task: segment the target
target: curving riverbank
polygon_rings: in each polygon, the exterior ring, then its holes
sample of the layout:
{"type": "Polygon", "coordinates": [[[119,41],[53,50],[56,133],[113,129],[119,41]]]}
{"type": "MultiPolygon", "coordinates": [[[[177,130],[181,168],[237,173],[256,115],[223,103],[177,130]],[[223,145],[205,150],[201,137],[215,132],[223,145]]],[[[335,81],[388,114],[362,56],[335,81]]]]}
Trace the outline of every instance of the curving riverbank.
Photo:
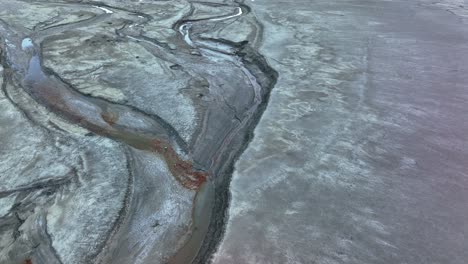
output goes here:
{"type": "MultiPolygon", "coordinates": [[[[192,3],[184,16],[173,22],[172,29],[176,34],[168,43],[149,36],[142,29],[154,21],[152,15],[109,4],[93,2],[73,3],[46,3],[65,7],[69,5],[92,13],[86,18],[64,23],[58,21],[45,22],[32,31],[10,25],[5,21],[0,21],[0,34],[2,38],[2,62],[9,75],[7,79],[11,84],[20,86],[30,97],[66,122],[85,129],[97,135],[113,139],[129,147],[127,168],[131,174],[124,204],[105,240],[93,254],[84,256],[87,261],[122,263],[129,261],[142,264],[152,255],[157,254],[155,246],[158,241],[146,241],[141,252],[130,253],[139,260],[118,257],[117,250],[129,247],[130,241],[126,233],[140,225],[140,219],[151,212],[151,199],[157,199],[157,195],[138,190],[146,184],[152,184],[149,173],[138,168],[146,163],[146,151],[163,158],[169,172],[183,187],[196,192],[193,202],[191,227],[179,238],[178,252],[170,258],[170,263],[206,263],[215,249],[223,233],[229,199],[229,182],[235,161],[245,148],[253,134],[253,130],[267,103],[269,92],[276,82],[277,74],[254,48],[258,43],[261,27],[252,15],[248,6],[234,2],[227,4],[192,3]],[[56,68],[45,67],[43,49],[71,32],[103,24],[110,25],[117,20],[113,38],[120,42],[131,42],[141,47],[157,59],[172,64],[169,69],[183,72],[190,79],[184,92],[197,110],[196,130],[189,139],[183,138],[174,126],[156,114],[141,110],[138,105],[123,103],[82,93],[79,88],[58,73],[56,68]],[[252,32],[242,43],[208,35],[243,17],[253,24],[247,29],[252,32]],[[204,8],[216,14],[198,18],[196,13],[204,8]],[[140,166],[134,162],[143,162],[140,166]]],[[[159,225],[143,225],[148,230],[159,225]]],[[[27,113],[27,107],[19,105],[27,113]]]]}

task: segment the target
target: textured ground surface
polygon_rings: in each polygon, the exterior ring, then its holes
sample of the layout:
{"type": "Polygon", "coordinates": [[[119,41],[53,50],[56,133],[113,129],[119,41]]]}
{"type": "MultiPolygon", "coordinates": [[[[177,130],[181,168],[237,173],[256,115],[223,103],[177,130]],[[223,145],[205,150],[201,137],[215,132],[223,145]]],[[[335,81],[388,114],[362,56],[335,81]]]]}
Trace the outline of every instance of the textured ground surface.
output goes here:
{"type": "Polygon", "coordinates": [[[358,264],[395,263],[421,264],[436,263],[464,264],[468,262],[468,111],[468,6],[466,1],[371,1],[350,0],[298,1],[255,0],[249,3],[265,28],[264,43],[260,50],[279,73],[278,83],[273,90],[268,108],[255,131],[255,138],[237,164],[231,186],[232,198],[226,235],[215,257],[215,264],[237,263],[354,263],[358,264]]]}
{"type": "Polygon", "coordinates": [[[113,0],[0,0],[0,264],[111,263],[123,264],[196,263],[237,264],[249,263],[462,264],[468,263],[468,68],[468,3],[463,0],[379,0],[248,0],[244,1],[218,0],[197,1],[113,0]],[[231,177],[233,163],[240,154],[231,177]]]}

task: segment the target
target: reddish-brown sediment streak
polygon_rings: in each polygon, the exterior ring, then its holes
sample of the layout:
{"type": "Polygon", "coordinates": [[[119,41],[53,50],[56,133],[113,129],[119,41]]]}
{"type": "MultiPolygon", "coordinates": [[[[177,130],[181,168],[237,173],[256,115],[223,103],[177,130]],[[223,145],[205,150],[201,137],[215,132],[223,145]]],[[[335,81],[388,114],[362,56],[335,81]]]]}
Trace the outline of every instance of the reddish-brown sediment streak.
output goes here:
{"type": "Polygon", "coordinates": [[[113,125],[117,122],[118,118],[118,115],[116,113],[107,111],[102,113],[101,112],[101,116],[103,120],[107,123],[112,126],[113,125]]]}
{"type": "MultiPolygon", "coordinates": [[[[97,134],[117,140],[136,148],[159,153],[163,156],[171,173],[179,183],[190,190],[197,190],[207,179],[208,173],[194,169],[190,157],[183,158],[175,151],[180,148],[178,142],[182,140],[173,129],[162,121],[151,117],[128,106],[118,105],[101,99],[88,97],[78,92],[70,85],[51,73],[46,73],[42,67],[41,48],[40,44],[33,44],[23,51],[6,49],[6,55],[10,62],[13,76],[35,100],[69,121],[77,124],[97,134]],[[122,116],[126,116],[126,120],[120,120],[122,116]]],[[[9,41],[19,46],[23,38],[10,29],[5,23],[0,23],[0,32],[12,37],[9,41]]]]}
{"type": "Polygon", "coordinates": [[[177,135],[158,120],[154,119],[129,107],[115,105],[111,102],[99,99],[86,97],[75,90],[71,86],[55,76],[45,73],[42,67],[40,53],[40,45],[33,45],[32,57],[26,52],[22,55],[27,57],[28,64],[26,74],[16,71],[16,76],[30,95],[53,111],[72,122],[75,122],[97,134],[121,141],[136,148],[160,153],[164,158],[172,175],[186,188],[194,190],[198,189],[207,179],[207,173],[195,170],[191,161],[182,159],[176,151],[178,145],[177,140],[171,139],[177,135]],[[127,121],[118,119],[122,116],[127,116],[127,121]],[[142,122],[132,122],[138,119],[142,122]]]}
{"type": "Polygon", "coordinates": [[[30,58],[28,73],[24,76],[17,73],[17,77],[21,80],[26,91],[34,98],[46,106],[51,110],[72,122],[77,123],[93,132],[125,143],[136,148],[159,153],[163,156],[171,173],[180,184],[189,189],[196,190],[207,180],[208,173],[195,170],[191,161],[182,159],[176,151],[177,145],[176,140],[171,139],[174,135],[164,125],[142,113],[125,106],[112,107],[113,103],[99,99],[86,97],[61,80],[45,73],[41,68],[40,57],[36,55],[30,58]],[[147,126],[142,129],[146,132],[140,132],[141,127],[137,127],[131,122],[119,121],[119,116],[128,115],[135,119],[141,119],[147,126]]]}
{"type": "Polygon", "coordinates": [[[163,155],[169,168],[169,169],[178,182],[188,189],[196,190],[207,180],[208,174],[207,172],[197,171],[193,169],[193,164],[188,161],[182,160],[172,147],[168,143],[158,140],[152,140],[152,146],[153,150],[163,155]]]}
{"type": "Polygon", "coordinates": [[[24,264],[32,264],[33,263],[31,259],[26,259],[24,262],[24,264]]]}

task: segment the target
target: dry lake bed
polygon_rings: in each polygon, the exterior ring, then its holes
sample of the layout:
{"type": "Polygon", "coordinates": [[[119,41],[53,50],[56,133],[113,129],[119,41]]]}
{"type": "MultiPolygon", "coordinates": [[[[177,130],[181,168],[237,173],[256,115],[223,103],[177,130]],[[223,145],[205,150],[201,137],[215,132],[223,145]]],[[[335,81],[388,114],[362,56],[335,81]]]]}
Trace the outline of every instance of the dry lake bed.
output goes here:
{"type": "Polygon", "coordinates": [[[171,0],[0,0],[0,264],[245,264],[468,264],[468,2],[464,0],[207,0],[203,1],[171,0]]]}

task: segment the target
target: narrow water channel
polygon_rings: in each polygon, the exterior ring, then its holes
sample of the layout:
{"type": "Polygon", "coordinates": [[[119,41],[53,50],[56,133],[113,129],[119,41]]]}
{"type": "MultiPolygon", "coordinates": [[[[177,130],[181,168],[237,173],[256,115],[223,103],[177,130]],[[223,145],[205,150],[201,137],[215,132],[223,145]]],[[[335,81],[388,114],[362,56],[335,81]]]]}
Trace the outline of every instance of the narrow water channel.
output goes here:
{"type": "MultiPolygon", "coordinates": [[[[170,46],[146,35],[139,29],[153,20],[150,15],[102,4],[73,3],[69,5],[78,8],[93,8],[98,12],[91,18],[49,26],[39,31],[30,32],[16,27],[0,19],[0,33],[2,45],[2,63],[9,73],[8,80],[19,85],[31,98],[68,122],[86,129],[94,133],[120,142],[131,149],[128,153],[138,160],[137,151],[150,152],[163,158],[170,173],[185,189],[195,191],[192,212],[192,224],[184,242],[176,254],[169,259],[169,263],[206,263],[223,234],[227,208],[229,201],[229,180],[235,162],[252,137],[253,130],[267,103],[269,92],[276,82],[277,74],[254,48],[256,43],[238,42],[203,36],[218,28],[223,27],[247,15],[251,21],[256,21],[248,7],[236,2],[214,5],[208,3],[194,2],[187,13],[173,25],[173,30],[179,34],[170,46]],[[51,69],[44,67],[43,49],[49,39],[69,31],[105,22],[111,23],[114,18],[126,17],[124,25],[114,30],[117,39],[138,44],[159,60],[172,63],[203,85],[189,88],[204,88],[204,93],[192,92],[191,98],[198,111],[197,129],[189,141],[184,140],[173,126],[158,115],[151,114],[132,106],[83,94],[51,69]],[[198,7],[205,5],[210,8],[219,7],[220,11],[202,18],[194,18],[198,7]]],[[[96,260],[114,263],[125,263],[109,254],[117,248],[124,247],[127,240],[120,240],[122,233],[130,230],[132,225],[138,225],[141,204],[150,203],[154,194],[149,195],[131,188],[127,194],[127,209],[123,210],[109,238],[112,242],[108,241],[103,247],[106,251],[95,254],[96,260]]],[[[138,182],[138,167],[130,168],[133,172],[135,179],[129,182],[138,182]]],[[[147,263],[145,257],[132,263],[147,263]]],[[[258,31],[261,26],[252,27],[252,31],[258,31]]],[[[262,32],[253,32],[258,36],[262,32]]]]}

